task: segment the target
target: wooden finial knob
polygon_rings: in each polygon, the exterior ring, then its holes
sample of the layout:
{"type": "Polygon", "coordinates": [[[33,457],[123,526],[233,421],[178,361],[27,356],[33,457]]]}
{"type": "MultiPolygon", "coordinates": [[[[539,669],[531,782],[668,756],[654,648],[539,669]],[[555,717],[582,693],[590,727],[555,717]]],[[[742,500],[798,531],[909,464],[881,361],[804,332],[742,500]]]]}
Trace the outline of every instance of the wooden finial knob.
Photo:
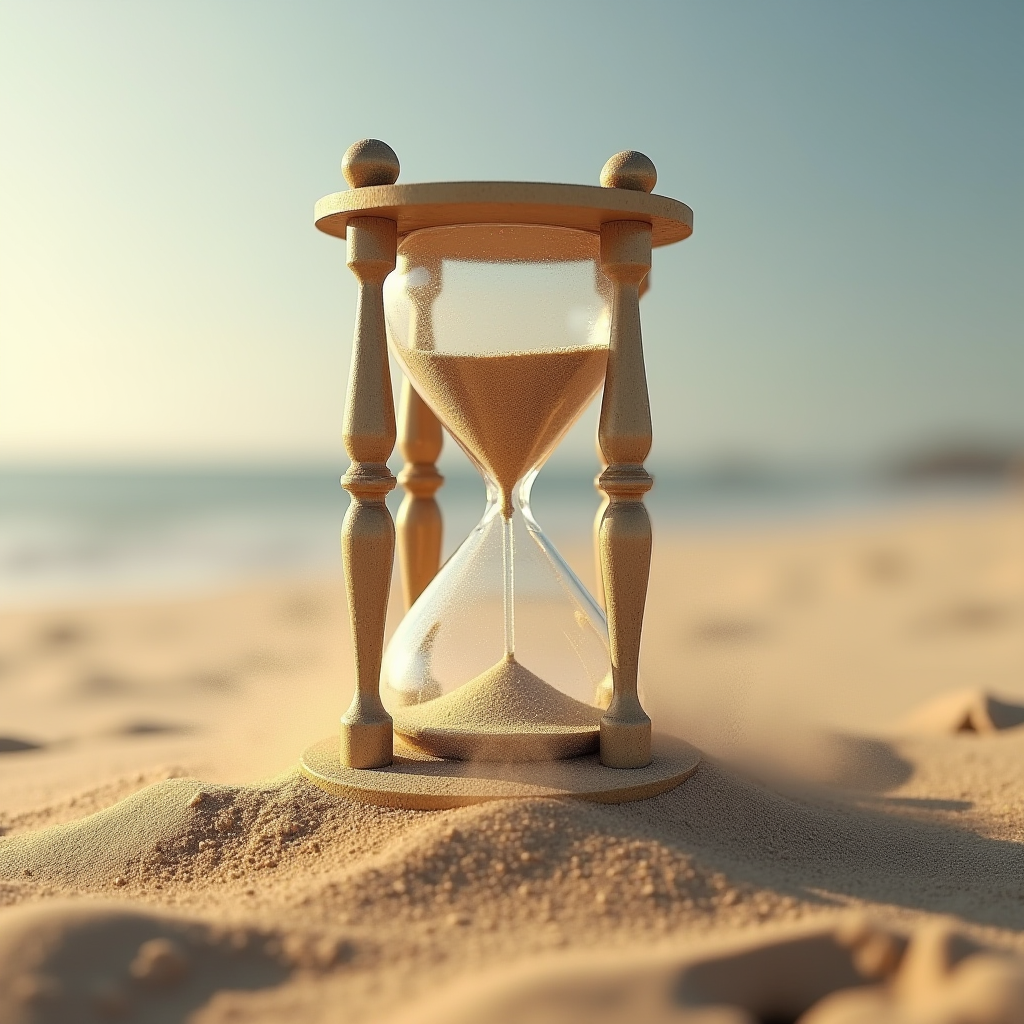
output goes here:
{"type": "Polygon", "coordinates": [[[374,139],[363,139],[350,146],[344,155],[341,166],[343,175],[351,188],[360,188],[369,186],[394,184],[399,177],[400,165],[398,158],[392,148],[382,141],[374,139]]]}
{"type": "Polygon", "coordinates": [[[600,178],[600,183],[603,187],[625,189],[650,193],[655,187],[657,180],[657,172],[654,164],[645,154],[630,150],[617,153],[610,158],[603,167],[600,178]]]}

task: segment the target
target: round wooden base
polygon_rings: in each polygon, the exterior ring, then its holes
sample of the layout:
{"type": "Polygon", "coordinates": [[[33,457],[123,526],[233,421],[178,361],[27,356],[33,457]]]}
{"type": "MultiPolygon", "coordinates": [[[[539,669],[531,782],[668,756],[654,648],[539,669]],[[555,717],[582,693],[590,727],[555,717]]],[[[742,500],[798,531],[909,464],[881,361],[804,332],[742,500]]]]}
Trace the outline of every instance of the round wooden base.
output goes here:
{"type": "Polygon", "coordinates": [[[526,763],[471,762],[435,759],[406,747],[396,738],[394,764],[382,769],[351,769],[339,764],[339,740],[332,735],[305,749],[300,762],[301,774],[324,791],[375,805],[424,810],[452,808],[495,800],[522,797],[570,798],[605,803],[617,803],[654,797],[677,786],[694,773],[700,762],[700,752],[681,740],[662,735],[654,735],[652,763],[641,769],[618,769],[602,766],[596,754],[563,760],[526,763]]]}

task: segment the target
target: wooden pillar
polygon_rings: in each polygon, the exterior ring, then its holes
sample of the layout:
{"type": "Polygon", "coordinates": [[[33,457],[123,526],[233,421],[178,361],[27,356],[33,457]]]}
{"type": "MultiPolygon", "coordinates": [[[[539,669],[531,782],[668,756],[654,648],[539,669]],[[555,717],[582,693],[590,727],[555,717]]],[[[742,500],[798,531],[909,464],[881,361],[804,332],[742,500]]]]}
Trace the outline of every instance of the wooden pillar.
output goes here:
{"type": "MultiPolygon", "coordinates": [[[[341,484],[352,496],[342,529],[342,554],[355,659],[356,689],[350,706],[340,722],[340,760],[344,767],[375,768],[391,764],[393,757],[393,722],[381,703],[379,689],[386,614],[394,559],[395,527],[384,499],[396,484],[387,464],[396,440],[396,424],[387,352],[382,283],[396,262],[397,228],[393,220],[365,217],[349,220],[346,231],[348,246],[347,263],[358,281],[357,313],[344,424],[344,444],[352,463],[341,484]]],[[[342,166],[351,187],[393,183],[398,178],[398,160],[388,146],[375,140],[364,140],[348,149],[342,166]]]]}
{"type": "Polygon", "coordinates": [[[597,443],[597,452],[601,467],[601,471],[594,480],[594,485],[600,497],[600,502],[593,523],[593,542],[595,565],[595,577],[598,594],[598,600],[604,607],[604,596],[603,592],[600,535],[600,527],[609,503],[608,495],[601,486],[601,476],[608,467],[604,460],[598,438],[597,443]]]}
{"type": "MultiPolygon", "coordinates": [[[[651,721],[641,706],[637,692],[640,645],[652,550],[651,522],[643,500],[654,481],[643,466],[652,445],[652,427],[643,353],[639,307],[640,287],[651,267],[652,227],[641,221],[605,222],[601,230],[601,268],[612,284],[609,358],[598,435],[602,457],[607,466],[598,481],[609,500],[599,527],[601,570],[608,623],[613,689],[611,702],[600,723],[600,757],[602,764],[617,768],[641,768],[651,762],[651,721]]],[[[602,172],[601,185],[650,192],[656,181],[655,165],[641,153],[627,152],[611,157],[602,172]]]]}
{"type": "MultiPolygon", "coordinates": [[[[608,467],[604,460],[599,438],[595,438],[598,458],[601,466],[601,471],[595,479],[594,484],[600,498],[600,502],[593,523],[593,542],[595,565],[595,577],[598,593],[598,599],[603,607],[604,603],[603,589],[601,584],[602,576],[600,546],[600,526],[609,502],[608,494],[601,487],[601,475],[608,467]]],[[[650,273],[641,284],[639,290],[639,298],[643,298],[650,288],[650,273]]]]}
{"type": "Polygon", "coordinates": [[[407,492],[397,515],[398,550],[405,608],[409,609],[433,578],[439,568],[442,542],[442,516],[435,495],[445,480],[435,466],[443,445],[443,434],[440,422],[406,378],[402,388],[399,415],[399,448],[406,462],[397,480],[407,492]]]}

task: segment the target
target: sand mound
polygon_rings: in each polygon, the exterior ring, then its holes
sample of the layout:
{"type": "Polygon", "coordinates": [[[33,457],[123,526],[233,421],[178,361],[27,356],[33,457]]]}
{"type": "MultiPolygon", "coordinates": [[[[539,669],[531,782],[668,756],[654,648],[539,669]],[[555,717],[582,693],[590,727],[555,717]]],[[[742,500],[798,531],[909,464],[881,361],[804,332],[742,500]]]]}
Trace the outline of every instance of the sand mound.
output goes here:
{"type": "Polygon", "coordinates": [[[321,830],[339,842],[362,830],[376,831],[377,840],[388,836],[388,823],[401,823],[402,813],[336,801],[292,773],[260,786],[236,787],[205,784],[193,779],[169,779],[147,787],[111,806],[81,819],[0,840],[0,878],[38,886],[59,886],[65,891],[159,891],[179,885],[208,887],[275,869],[282,863],[317,856],[321,846],[315,834],[321,830]]]}
{"type": "MultiPolygon", "coordinates": [[[[508,961],[570,946],[596,955],[770,920],[792,920],[846,901],[962,913],[974,921],[1019,929],[1024,920],[1018,895],[1024,860],[1020,843],[993,840],[931,820],[920,820],[841,797],[791,797],[707,763],[682,788],[653,799],[625,805],[592,805],[543,799],[499,802],[443,812],[394,811],[333,798],[292,775],[255,787],[218,787],[180,778],[159,783],[87,818],[0,841],[0,862],[7,900],[96,892],[153,904],[183,904],[196,921],[215,919],[224,927],[278,934],[287,949],[353,942],[354,959],[345,969],[388,984],[340,987],[353,1018],[376,1019],[438,986],[508,961]]],[[[323,1020],[340,980],[316,965],[304,968],[302,987],[291,981],[275,989],[274,1007],[301,1006],[305,1020],[323,1020]]]]}
{"type": "Polygon", "coordinates": [[[1014,1024],[1024,1017],[1024,959],[985,949],[940,922],[918,930],[909,943],[902,933],[868,924],[861,916],[853,916],[831,927],[771,928],[754,937],[715,943],[700,953],[661,949],[586,956],[568,954],[486,976],[442,992],[414,1012],[396,1017],[394,1024],[507,1024],[541,1019],[547,1024],[612,1024],[640,1020],[648,1024],[755,1024],[766,1021],[798,1021],[802,1024],[949,1024],[1014,1024]]]}
{"type": "MultiPolygon", "coordinates": [[[[548,1024],[618,1024],[629,1021],[660,1024],[756,1024],[763,1020],[793,1020],[824,997],[836,991],[865,985],[875,974],[858,963],[857,948],[836,927],[771,928],[754,938],[712,943],[704,953],[665,948],[585,956],[566,954],[484,976],[441,993],[411,1014],[399,1015],[393,1024],[504,1024],[540,1020],[548,1024]]],[[[873,929],[869,939],[886,943],[898,959],[906,943],[902,938],[873,929]]]]}
{"type": "Polygon", "coordinates": [[[958,1024],[1020,1024],[1024,1019],[1024,959],[998,951],[983,948],[951,930],[947,924],[936,922],[922,928],[915,933],[906,952],[884,983],[856,990],[839,991],[825,998],[799,1019],[799,1024],[958,1024]]]}
{"type": "Polygon", "coordinates": [[[121,776],[99,785],[95,785],[33,808],[14,813],[0,812],[0,836],[7,836],[36,830],[55,824],[77,820],[110,806],[153,783],[188,776],[189,772],[179,766],[165,766],[145,771],[121,776]]]}
{"type": "MultiPolygon", "coordinates": [[[[287,950],[276,934],[255,929],[215,927],[182,917],[138,910],[122,903],[57,903],[6,910],[0,920],[0,1021],[22,1024],[65,1024],[127,1017],[148,1022],[179,1022],[208,1001],[213,993],[222,989],[245,990],[279,985],[302,958],[287,950]]],[[[313,950],[305,955],[334,956],[332,950],[313,950]]]]}
{"type": "Polygon", "coordinates": [[[312,914],[387,924],[406,912],[418,919],[466,914],[491,924],[547,919],[562,932],[641,928],[653,934],[685,919],[716,917],[752,922],[799,902],[818,903],[820,890],[935,910],[959,910],[1014,925],[1024,920],[1018,901],[1006,902],[1024,872],[1024,848],[933,821],[895,814],[875,803],[842,797],[787,795],[714,765],[704,763],[684,787],[650,800],[612,806],[540,799],[498,802],[446,812],[399,811],[335,799],[293,774],[260,787],[222,787],[175,779],[156,784],[88,818],[0,841],[0,877],[20,886],[129,893],[152,898],[194,890],[251,893],[282,872],[299,881],[288,901],[312,914]],[[970,890],[950,893],[950,878],[972,878],[970,890]]]}
{"type": "Polygon", "coordinates": [[[577,802],[538,799],[496,802],[427,817],[345,878],[324,879],[303,898],[303,907],[326,918],[381,926],[406,916],[443,925],[474,926],[500,944],[503,932],[535,930],[542,945],[558,945],[593,931],[596,919],[603,934],[631,924],[647,928],[657,918],[663,929],[672,913],[709,914],[716,906],[740,904],[745,895],[739,890],[730,892],[722,876],[690,854],[667,844],[649,830],[630,827],[612,807],[577,802]]]}
{"type": "Polygon", "coordinates": [[[985,691],[974,689],[966,689],[943,695],[911,713],[904,722],[901,731],[913,734],[949,734],[966,733],[989,734],[1024,725],[1024,706],[1002,700],[985,691]]]}

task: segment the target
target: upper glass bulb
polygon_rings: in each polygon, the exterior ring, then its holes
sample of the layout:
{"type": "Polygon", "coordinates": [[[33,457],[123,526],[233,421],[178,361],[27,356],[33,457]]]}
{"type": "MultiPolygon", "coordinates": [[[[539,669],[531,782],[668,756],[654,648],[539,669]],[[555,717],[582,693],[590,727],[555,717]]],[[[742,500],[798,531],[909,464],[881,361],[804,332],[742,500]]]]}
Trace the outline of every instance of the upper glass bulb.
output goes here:
{"type": "Polygon", "coordinates": [[[511,515],[512,493],[528,472],[540,466],[598,390],[605,375],[609,335],[605,279],[597,267],[599,237],[587,232],[533,225],[470,225],[420,230],[407,236],[398,248],[399,265],[384,285],[388,332],[395,353],[418,390],[475,463],[498,489],[504,514],[511,515]]]}

